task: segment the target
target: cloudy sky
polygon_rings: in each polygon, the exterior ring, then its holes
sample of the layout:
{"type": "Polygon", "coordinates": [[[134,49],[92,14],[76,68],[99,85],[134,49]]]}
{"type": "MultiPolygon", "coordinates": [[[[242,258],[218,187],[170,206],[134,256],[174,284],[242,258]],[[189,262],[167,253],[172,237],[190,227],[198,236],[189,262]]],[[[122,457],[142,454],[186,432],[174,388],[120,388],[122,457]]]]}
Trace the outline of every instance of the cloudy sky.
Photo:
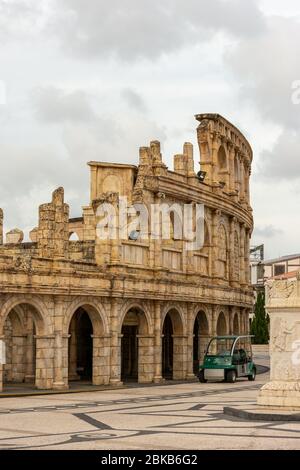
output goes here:
{"type": "Polygon", "coordinates": [[[81,215],[81,207],[89,201],[89,175],[86,161],[93,160],[137,163],[138,148],[155,139],[161,140],[165,161],[172,168],[172,155],[180,152],[184,141],[196,142],[196,113],[218,112],[237,125],[251,142],[254,152],[251,193],[255,222],[252,244],[265,243],[267,258],[300,251],[300,144],[300,104],[296,104],[300,95],[292,86],[300,87],[300,2],[294,0],[176,0],[24,0],[0,0],[0,206],[5,210],[5,230],[18,227],[27,231],[37,224],[38,204],[49,201],[52,190],[61,185],[65,187],[73,216],[81,215]]]}

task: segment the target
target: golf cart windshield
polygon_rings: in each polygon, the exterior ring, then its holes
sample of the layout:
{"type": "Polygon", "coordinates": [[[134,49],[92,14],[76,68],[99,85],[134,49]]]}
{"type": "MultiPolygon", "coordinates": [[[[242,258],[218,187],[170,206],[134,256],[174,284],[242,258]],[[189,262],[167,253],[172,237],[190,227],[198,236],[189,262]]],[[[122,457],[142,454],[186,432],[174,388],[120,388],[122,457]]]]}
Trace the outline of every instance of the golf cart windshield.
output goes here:
{"type": "Polygon", "coordinates": [[[234,341],[234,339],[232,338],[227,338],[215,337],[217,338],[213,338],[209,344],[207,351],[207,355],[214,356],[231,356],[231,352],[234,341]]]}

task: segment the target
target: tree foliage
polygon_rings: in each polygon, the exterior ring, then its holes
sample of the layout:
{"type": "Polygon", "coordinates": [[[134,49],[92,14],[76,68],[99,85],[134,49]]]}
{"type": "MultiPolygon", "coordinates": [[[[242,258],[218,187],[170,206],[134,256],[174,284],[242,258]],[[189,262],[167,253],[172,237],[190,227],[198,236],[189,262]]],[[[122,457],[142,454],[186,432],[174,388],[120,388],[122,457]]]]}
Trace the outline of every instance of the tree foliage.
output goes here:
{"type": "Polygon", "coordinates": [[[265,296],[263,292],[258,292],[257,298],[255,306],[254,315],[251,325],[251,335],[254,335],[253,343],[258,344],[268,344],[269,338],[269,317],[265,311],[265,296]]]}

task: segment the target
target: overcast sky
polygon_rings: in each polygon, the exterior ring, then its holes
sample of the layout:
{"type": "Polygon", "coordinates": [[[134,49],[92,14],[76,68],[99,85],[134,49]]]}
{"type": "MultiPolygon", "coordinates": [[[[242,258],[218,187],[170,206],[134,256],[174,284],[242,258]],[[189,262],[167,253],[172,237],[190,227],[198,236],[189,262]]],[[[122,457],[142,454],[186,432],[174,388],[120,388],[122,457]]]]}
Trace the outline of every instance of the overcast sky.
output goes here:
{"type": "MultiPolygon", "coordinates": [[[[255,222],[252,244],[265,243],[267,257],[300,252],[300,137],[300,105],[292,103],[293,83],[300,79],[300,2],[295,0],[154,0],[0,0],[0,206],[5,210],[5,230],[18,227],[28,231],[37,224],[38,204],[49,201],[52,190],[62,185],[73,216],[81,215],[81,207],[89,202],[89,173],[86,164],[89,160],[137,163],[139,147],[155,139],[161,140],[165,162],[172,168],[172,155],[181,152],[183,142],[190,141],[196,145],[196,113],[218,112],[239,127],[249,140],[254,151],[251,191],[255,222]]],[[[196,165],[199,160],[196,146],[196,165]]]]}

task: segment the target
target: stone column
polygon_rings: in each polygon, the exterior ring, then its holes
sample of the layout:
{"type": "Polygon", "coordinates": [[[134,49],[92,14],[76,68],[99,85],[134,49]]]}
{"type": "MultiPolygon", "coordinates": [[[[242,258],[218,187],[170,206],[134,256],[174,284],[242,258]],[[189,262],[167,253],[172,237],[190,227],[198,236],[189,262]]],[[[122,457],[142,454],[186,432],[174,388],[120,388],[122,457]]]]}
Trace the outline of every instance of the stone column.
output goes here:
{"type": "Polygon", "coordinates": [[[154,305],[154,336],[155,334],[154,343],[154,382],[159,383],[163,381],[162,374],[162,334],[161,311],[161,303],[157,301],[154,305]]]}
{"type": "Polygon", "coordinates": [[[241,286],[245,286],[246,285],[245,274],[245,226],[246,225],[242,224],[240,230],[240,282],[241,286]]]}
{"type": "Polygon", "coordinates": [[[34,383],[35,373],[35,357],[34,330],[33,319],[31,315],[28,315],[27,322],[27,333],[25,349],[26,349],[26,364],[25,379],[25,383],[34,383]]]}
{"type": "Polygon", "coordinates": [[[218,160],[218,152],[220,144],[219,139],[218,133],[214,131],[213,135],[212,146],[212,170],[213,168],[212,175],[213,175],[212,179],[212,183],[214,184],[218,184],[219,177],[218,160]]]}
{"type": "Polygon", "coordinates": [[[121,378],[121,340],[122,336],[119,332],[119,320],[118,316],[119,312],[119,304],[117,299],[112,299],[111,310],[111,341],[110,354],[111,352],[110,361],[110,384],[115,385],[122,385],[121,378]]]}
{"type": "Polygon", "coordinates": [[[235,191],[235,155],[234,146],[232,142],[228,142],[227,145],[229,157],[229,188],[230,193],[234,193],[235,191]]]}
{"type": "Polygon", "coordinates": [[[219,277],[218,254],[218,248],[219,244],[218,235],[219,219],[222,211],[216,210],[214,212],[213,210],[212,229],[212,277],[219,277]]]}
{"type": "Polygon", "coordinates": [[[64,382],[63,365],[63,355],[64,357],[63,351],[64,343],[66,342],[66,338],[63,340],[61,332],[55,332],[55,337],[54,361],[53,389],[57,390],[61,390],[68,389],[68,385],[64,382]]]}
{"type": "MultiPolygon", "coordinates": [[[[239,286],[238,281],[238,272],[236,272],[236,267],[237,269],[236,262],[235,241],[235,230],[237,220],[235,217],[231,217],[230,219],[230,223],[229,254],[229,277],[230,285],[233,287],[237,287],[239,286]]],[[[241,254],[237,253],[238,257],[241,254]]]]}
{"type": "Polygon", "coordinates": [[[173,380],[186,380],[186,368],[187,346],[187,336],[183,335],[172,335],[173,339],[173,380]]]}
{"type": "Polygon", "coordinates": [[[154,376],[154,371],[155,365],[153,360],[154,356],[154,345],[153,347],[155,336],[153,335],[137,335],[138,341],[138,383],[152,383],[154,376]]]}
{"type": "Polygon", "coordinates": [[[53,389],[54,369],[54,357],[55,335],[38,335],[34,338],[36,338],[36,385],[37,389],[53,389]]]}
{"type": "Polygon", "coordinates": [[[108,385],[110,380],[110,335],[104,335],[100,336],[92,335],[93,341],[93,377],[92,379],[93,385],[108,385]]]}
{"type": "Polygon", "coordinates": [[[193,319],[194,305],[189,303],[187,307],[188,330],[187,345],[187,379],[191,379],[195,377],[193,369],[193,355],[194,333],[194,323],[193,319]]]}
{"type": "Polygon", "coordinates": [[[250,238],[249,229],[247,228],[245,228],[245,235],[244,254],[244,280],[246,285],[249,285],[250,283],[250,238]]]}
{"type": "Polygon", "coordinates": [[[257,401],[259,405],[270,406],[278,406],[300,410],[300,279],[298,274],[298,279],[294,281],[271,281],[267,283],[266,290],[266,309],[270,317],[270,341],[271,373],[270,382],[264,385],[260,391],[257,401]]]}
{"type": "Polygon", "coordinates": [[[13,383],[21,383],[25,380],[26,366],[26,351],[25,347],[26,341],[26,335],[13,335],[12,338],[12,375],[11,379],[13,383]]]}
{"type": "Polygon", "coordinates": [[[68,380],[71,381],[79,380],[81,378],[80,377],[77,373],[77,344],[76,327],[76,323],[73,318],[71,322],[70,329],[69,351],[69,355],[68,380]]]}

